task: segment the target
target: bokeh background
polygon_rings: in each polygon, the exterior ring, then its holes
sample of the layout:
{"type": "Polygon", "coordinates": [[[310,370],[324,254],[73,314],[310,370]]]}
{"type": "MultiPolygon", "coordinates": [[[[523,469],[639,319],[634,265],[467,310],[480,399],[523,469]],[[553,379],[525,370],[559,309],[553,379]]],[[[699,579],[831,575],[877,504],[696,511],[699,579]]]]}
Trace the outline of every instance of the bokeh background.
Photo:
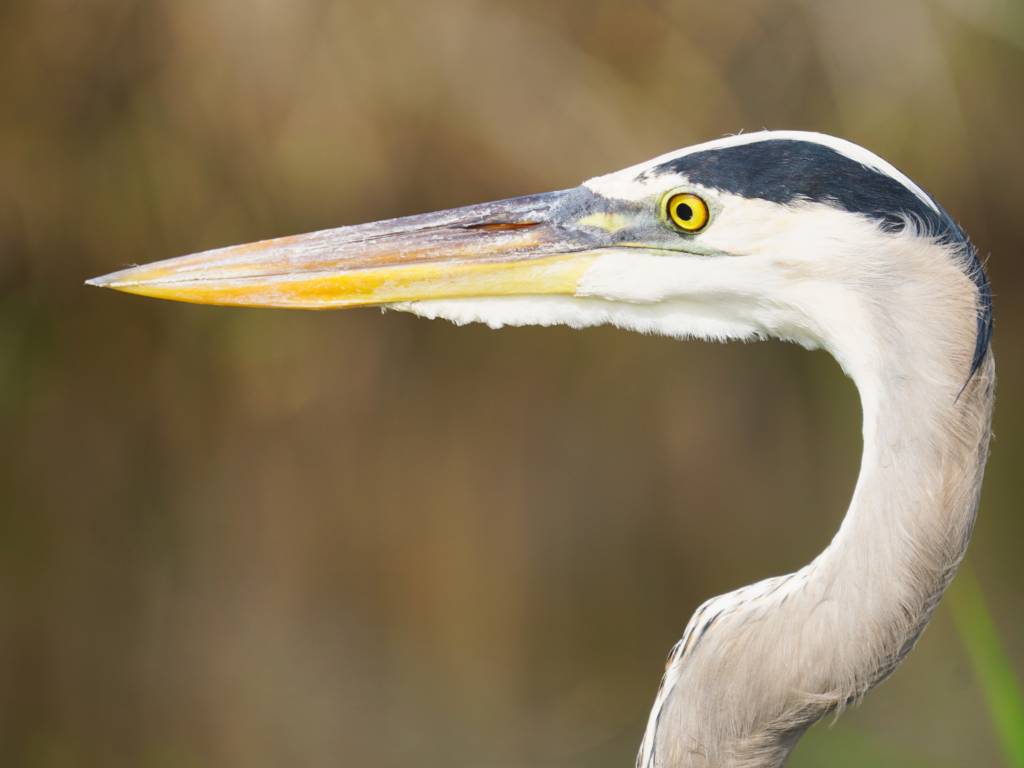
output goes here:
{"type": "MultiPolygon", "coordinates": [[[[610,329],[459,327],[371,309],[324,313],[193,307],[84,288],[83,280],[129,265],[241,242],[563,188],[691,143],[760,127],[827,131],[863,144],[896,164],[938,197],[990,259],[1000,383],[992,458],[970,557],[1018,678],[1024,673],[1024,395],[1024,129],[1024,6],[1017,0],[431,0],[4,0],[0,5],[0,765],[21,767],[183,768],[370,765],[392,768],[631,766],[668,650],[703,599],[806,564],[836,531],[855,482],[860,446],[857,392],[828,356],[781,343],[717,346],[650,338],[610,329]]],[[[946,603],[898,673],[832,727],[818,725],[795,752],[790,765],[1002,766],[1003,756],[946,603]]]]}

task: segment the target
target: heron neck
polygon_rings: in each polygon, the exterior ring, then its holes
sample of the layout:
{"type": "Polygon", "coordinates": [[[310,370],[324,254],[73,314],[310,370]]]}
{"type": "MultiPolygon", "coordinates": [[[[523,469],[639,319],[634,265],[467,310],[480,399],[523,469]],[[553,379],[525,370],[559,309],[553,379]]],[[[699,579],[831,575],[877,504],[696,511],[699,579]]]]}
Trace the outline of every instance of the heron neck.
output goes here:
{"type": "Polygon", "coordinates": [[[994,366],[990,355],[960,393],[955,379],[936,374],[936,362],[894,357],[884,367],[885,375],[857,376],[864,414],[864,448],[861,470],[849,511],[832,543],[809,568],[822,598],[857,603],[843,613],[851,637],[871,638],[874,643],[883,642],[882,652],[873,660],[864,659],[863,676],[855,681],[853,695],[858,696],[889,674],[913,646],[964,556],[975,518],[988,445],[993,394],[994,366]]]}
{"type": "Polygon", "coordinates": [[[830,545],[811,563],[793,575],[771,579],[709,601],[696,613],[672,656],[641,752],[641,765],[725,768],[781,767],[805,730],[824,715],[858,700],[899,665],[927,624],[942,593],[962,560],[973,526],[988,443],[995,368],[990,353],[959,396],[955,374],[944,375],[917,355],[901,353],[888,360],[875,356],[873,364],[855,366],[843,361],[856,380],[864,408],[864,449],[861,471],[848,514],[830,545]],[[668,722],[679,729],[669,738],[658,738],[668,722]]]}
{"type": "MultiPolygon", "coordinates": [[[[647,728],[638,764],[644,768],[779,768],[808,727],[828,713],[857,700],[893,671],[916,642],[963,557],[973,527],[988,444],[994,384],[994,362],[988,352],[979,369],[970,375],[977,336],[977,290],[950,251],[907,236],[895,243],[905,251],[882,258],[867,250],[826,262],[823,289],[803,291],[786,281],[767,286],[773,301],[754,306],[751,314],[775,335],[825,346],[857,384],[864,412],[862,467],[848,513],[830,545],[811,563],[794,574],[767,580],[709,600],[695,613],[672,654],[647,728]]],[[[741,268],[739,262],[715,262],[724,270],[741,268]]]]}

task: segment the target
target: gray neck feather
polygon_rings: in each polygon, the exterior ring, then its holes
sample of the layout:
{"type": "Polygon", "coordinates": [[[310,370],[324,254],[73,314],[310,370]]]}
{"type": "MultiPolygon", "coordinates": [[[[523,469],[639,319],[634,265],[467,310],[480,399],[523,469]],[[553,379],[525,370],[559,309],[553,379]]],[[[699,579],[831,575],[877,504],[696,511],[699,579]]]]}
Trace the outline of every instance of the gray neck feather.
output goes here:
{"type": "Polygon", "coordinates": [[[637,766],[728,768],[781,766],[806,729],[830,712],[844,709],[893,672],[918,639],[964,555],[977,510],[984,463],[987,456],[994,385],[994,365],[991,352],[960,394],[971,363],[975,319],[972,302],[935,303],[932,313],[913,306],[901,317],[878,292],[871,300],[886,304],[880,347],[864,351],[832,349],[856,379],[864,410],[864,450],[861,471],[849,511],[831,545],[810,564],[791,576],[768,580],[709,601],[694,616],[681,643],[673,650],[637,766]]]}

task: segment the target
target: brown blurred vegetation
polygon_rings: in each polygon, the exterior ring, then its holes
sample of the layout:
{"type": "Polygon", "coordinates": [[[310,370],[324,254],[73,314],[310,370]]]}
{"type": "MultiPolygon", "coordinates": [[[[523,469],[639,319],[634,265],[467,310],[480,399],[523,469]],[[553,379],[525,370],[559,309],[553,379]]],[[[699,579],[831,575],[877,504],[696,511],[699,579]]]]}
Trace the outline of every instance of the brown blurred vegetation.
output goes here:
{"type": "MultiPolygon", "coordinates": [[[[777,343],[713,346],[637,336],[614,330],[460,328],[370,309],[326,314],[182,306],[84,288],[81,281],[125,266],[233,243],[573,186],[583,180],[697,141],[759,127],[823,130],[863,144],[898,165],[941,200],[990,258],[1001,386],[993,454],[971,556],[1019,676],[1024,672],[1024,526],[1022,522],[1024,245],[1024,7],[1016,0],[721,0],[432,0],[3,0],[0,20],[0,766],[396,766],[631,766],[666,653],[704,598],[801,566],[827,544],[845,509],[858,466],[860,415],[855,391],[828,356],[777,343]]],[[[1001,758],[976,684],[944,607],[903,669],[821,736],[822,753],[800,747],[791,765],[816,765],[841,744],[864,744],[939,766],[997,766],[1001,758]]]]}

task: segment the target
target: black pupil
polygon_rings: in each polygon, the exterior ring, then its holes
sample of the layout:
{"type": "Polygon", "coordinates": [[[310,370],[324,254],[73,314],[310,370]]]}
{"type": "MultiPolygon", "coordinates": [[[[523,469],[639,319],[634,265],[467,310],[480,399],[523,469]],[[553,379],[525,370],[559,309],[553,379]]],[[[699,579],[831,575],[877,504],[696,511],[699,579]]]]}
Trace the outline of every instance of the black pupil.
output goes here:
{"type": "Polygon", "coordinates": [[[677,218],[683,221],[690,221],[693,217],[693,211],[690,205],[683,203],[679,203],[675,209],[677,218]]]}

